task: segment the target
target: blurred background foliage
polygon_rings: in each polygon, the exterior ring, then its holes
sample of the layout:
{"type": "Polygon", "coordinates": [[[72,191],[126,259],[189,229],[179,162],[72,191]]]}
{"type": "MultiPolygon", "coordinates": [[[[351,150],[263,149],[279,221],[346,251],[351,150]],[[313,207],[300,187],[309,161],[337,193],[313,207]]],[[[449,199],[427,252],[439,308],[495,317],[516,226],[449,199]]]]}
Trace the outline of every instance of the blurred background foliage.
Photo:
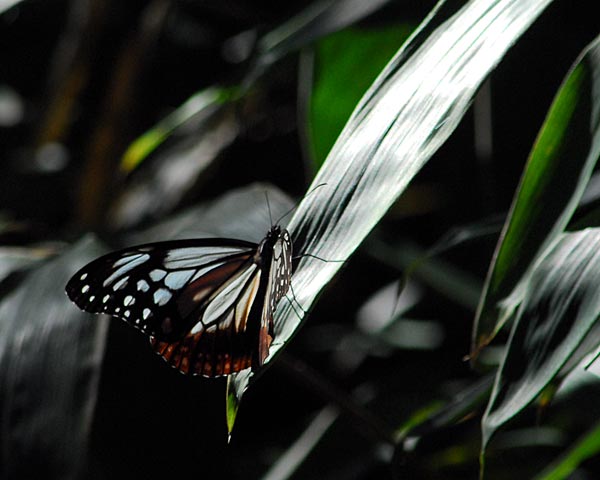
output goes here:
{"type": "MultiPolygon", "coordinates": [[[[167,367],[139,334],[122,322],[82,314],[66,300],[62,288],[75,269],[108,249],[128,244],[205,234],[259,240],[270,226],[263,192],[268,192],[275,219],[302,198],[358,101],[390,59],[435,6],[435,2],[346,0],[315,2],[161,0],[118,2],[110,0],[0,1],[0,475],[4,478],[157,478],[193,475],[203,478],[460,479],[477,477],[480,465],[482,415],[489,420],[508,393],[500,387],[541,378],[518,371],[527,354],[502,364],[488,412],[484,415],[504,342],[514,350],[525,347],[510,339],[504,328],[493,344],[483,350],[475,369],[466,360],[479,298],[499,235],[532,148],[558,89],[581,52],[600,32],[594,1],[555,0],[518,41],[484,83],[457,129],[426,165],[323,294],[295,338],[246,394],[229,444],[226,431],[223,380],[187,378],[167,367]]],[[[545,380],[543,393],[504,416],[509,423],[486,448],[485,478],[598,478],[600,385],[594,374],[574,366],[545,380]]],[[[596,157],[586,163],[592,177],[573,217],[562,215],[572,231],[597,225],[596,157]]],[[[571,170],[576,178],[584,167],[574,161],[563,165],[542,199],[559,198],[571,170]]],[[[553,309],[541,293],[518,315],[526,320],[553,309]]],[[[491,299],[501,299],[511,291],[500,281],[486,290],[491,299]]],[[[479,311],[480,334],[487,344],[494,326],[479,311]]],[[[569,123],[574,143],[592,141],[569,123]]],[[[555,271],[540,269],[532,281],[536,286],[555,271]]],[[[543,214],[522,217],[543,230],[543,214]]],[[[581,108],[595,121],[594,98],[581,108]]],[[[560,289],[563,277],[542,293],[560,289]]],[[[594,331],[595,309],[585,326],[594,331]]],[[[593,284],[594,276],[572,281],[593,284]]],[[[517,333],[528,325],[515,319],[517,333]]],[[[558,247],[573,248],[566,237],[558,247]]]]}

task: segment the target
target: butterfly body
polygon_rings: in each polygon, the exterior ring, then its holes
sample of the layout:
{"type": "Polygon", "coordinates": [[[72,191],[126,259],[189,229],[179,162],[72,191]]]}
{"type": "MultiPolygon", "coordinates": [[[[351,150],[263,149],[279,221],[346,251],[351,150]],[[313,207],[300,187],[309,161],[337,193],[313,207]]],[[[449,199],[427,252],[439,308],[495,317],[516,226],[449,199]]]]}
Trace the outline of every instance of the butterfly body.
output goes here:
{"type": "Polygon", "coordinates": [[[288,291],[291,280],[292,245],[288,231],[274,225],[259,244],[231,239],[198,239],[154,243],[132,247],[100,257],[84,267],[72,277],[66,288],[69,298],[83,310],[95,313],[106,313],[122,319],[148,335],[154,349],[171,365],[184,373],[212,377],[226,375],[251,367],[255,370],[264,364],[273,338],[273,314],[278,302],[288,291]]]}

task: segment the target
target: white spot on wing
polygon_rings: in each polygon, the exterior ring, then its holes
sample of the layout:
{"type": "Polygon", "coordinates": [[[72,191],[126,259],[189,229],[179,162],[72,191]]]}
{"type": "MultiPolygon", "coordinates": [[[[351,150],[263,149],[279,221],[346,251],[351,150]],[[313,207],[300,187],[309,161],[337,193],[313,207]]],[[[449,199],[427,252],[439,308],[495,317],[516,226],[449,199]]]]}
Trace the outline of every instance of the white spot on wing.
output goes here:
{"type": "Polygon", "coordinates": [[[194,335],[195,334],[200,333],[204,331],[204,325],[201,323],[203,322],[197,322],[194,326],[190,332],[190,334],[194,335]]]}
{"type": "Polygon", "coordinates": [[[144,308],[143,313],[143,319],[146,320],[150,315],[151,314],[151,310],[147,308],[144,308]]]}
{"type": "Polygon", "coordinates": [[[157,269],[155,269],[150,272],[150,277],[153,281],[157,282],[161,280],[166,276],[167,272],[163,270],[157,269]]]}
{"type": "Polygon", "coordinates": [[[134,262],[139,259],[143,257],[147,257],[143,260],[145,261],[149,256],[145,254],[139,254],[135,253],[137,254],[133,254],[125,256],[114,262],[113,266],[115,267],[119,267],[126,264],[130,262],[134,262]]]}
{"type": "Polygon", "coordinates": [[[88,275],[88,273],[84,273],[80,276],[80,280],[82,281],[86,279],[88,275]]]}
{"type": "Polygon", "coordinates": [[[81,290],[83,292],[81,293],[86,293],[89,289],[90,288],[89,285],[84,285],[81,290]]]}
{"type": "Polygon", "coordinates": [[[182,288],[195,272],[195,270],[188,270],[184,271],[171,272],[167,275],[164,281],[165,285],[171,289],[175,290],[182,288]]]}
{"type": "Polygon", "coordinates": [[[134,298],[130,295],[127,295],[124,299],[124,306],[128,306],[134,303],[135,302],[134,298]]]}
{"type": "Polygon", "coordinates": [[[167,289],[159,288],[161,289],[156,290],[153,296],[154,301],[158,306],[162,306],[164,305],[171,299],[172,295],[167,289]]]}
{"type": "Polygon", "coordinates": [[[149,289],[150,288],[148,283],[144,280],[142,279],[137,282],[137,287],[138,291],[147,292],[149,289]]]}
{"type": "Polygon", "coordinates": [[[111,296],[107,294],[107,295],[104,296],[102,300],[103,303],[109,302],[108,301],[110,297],[111,296]]]}

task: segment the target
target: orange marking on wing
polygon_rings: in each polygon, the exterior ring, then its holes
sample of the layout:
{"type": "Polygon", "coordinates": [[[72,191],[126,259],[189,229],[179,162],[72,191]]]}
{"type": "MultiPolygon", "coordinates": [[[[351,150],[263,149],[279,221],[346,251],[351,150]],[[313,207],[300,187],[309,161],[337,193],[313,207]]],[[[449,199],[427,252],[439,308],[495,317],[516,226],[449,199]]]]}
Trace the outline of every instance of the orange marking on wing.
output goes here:
{"type": "Polygon", "coordinates": [[[189,335],[176,342],[163,342],[151,337],[151,343],[154,350],[163,357],[165,361],[185,374],[193,374],[213,377],[231,374],[250,367],[252,363],[252,355],[250,351],[232,352],[216,351],[209,353],[203,352],[201,348],[196,348],[198,342],[202,341],[207,345],[211,345],[216,336],[204,332],[189,335]]]}
{"type": "Polygon", "coordinates": [[[258,351],[258,359],[259,365],[257,366],[262,366],[269,354],[269,350],[273,339],[268,332],[268,326],[263,324],[260,329],[258,351]]]}

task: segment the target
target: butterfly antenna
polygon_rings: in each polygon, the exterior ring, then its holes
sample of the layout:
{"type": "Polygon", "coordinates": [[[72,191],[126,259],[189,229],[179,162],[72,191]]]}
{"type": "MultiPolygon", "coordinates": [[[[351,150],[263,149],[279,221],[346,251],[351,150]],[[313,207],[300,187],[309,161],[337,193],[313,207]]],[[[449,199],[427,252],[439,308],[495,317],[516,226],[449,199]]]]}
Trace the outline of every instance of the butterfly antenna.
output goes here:
{"type": "MultiPolygon", "coordinates": [[[[282,220],[299,206],[299,203],[298,203],[287,211],[280,217],[278,219],[275,225],[278,225],[281,221],[282,220]]],[[[303,197],[305,198],[312,194],[315,190],[322,186],[328,185],[326,183],[322,183],[317,185],[303,197]]]]}
{"type": "Polygon", "coordinates": [[[270,204],[268,196],[268,192],[265,190],[264,192],[266,200],[269,216],[270,225],[273,226],[272,212],[271,211],[270,204]]]}

